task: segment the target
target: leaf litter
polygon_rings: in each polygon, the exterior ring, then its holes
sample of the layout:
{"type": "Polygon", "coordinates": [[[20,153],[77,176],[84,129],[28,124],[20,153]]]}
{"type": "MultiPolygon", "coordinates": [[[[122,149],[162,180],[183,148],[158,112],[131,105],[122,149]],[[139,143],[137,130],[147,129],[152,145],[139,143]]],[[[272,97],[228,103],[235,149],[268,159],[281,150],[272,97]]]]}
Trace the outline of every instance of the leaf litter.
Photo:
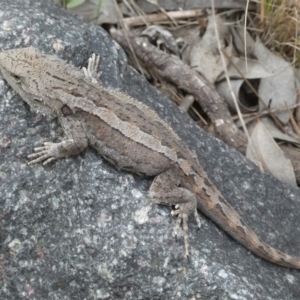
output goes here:
{"type": "MultiPolygon", "coordinates": [[[[172,60],[181,59],[186,68],[190,70],[190,74],[185,71],[183,76],[191,78],[198,75],[200,80],[192,80],[189,88],[189,83],[172,78],[172,74],[165,74],[154,69],[158,67],[153,60],[151,67],[140,60],[136,53],[130,55],[132,64],[145,73],[149,81],[180,106],[203,128],[216,135],[270,173],[279,179],[295,186],[296,181],[291,163],[278,146],[278,142],[295,147],[299,147],[299,132],[300,112],[298,94],[300,87],[300,73],[296,66],[300,64],[298,22],[300,6],[292,2],[273,5],[271,9],[257,12],[261,7],[252,2],[245,14],[245,1],[215,1],[216,10],[222,10],[213,20],[209,1],[187,1],[184,7],[174,1],[159,5],[158,1],[132,0],[118,2],[109,0],[86,0],[70,10],[81,15],[88,21],[100,24],[115,38],[113,33],[116,27],[126,29],[125,33],[147,41],[146,45],[154,45],[158,54],[160,50],[163,55],[168,55],[169,68],[172,69],[172,60]],[[239,129],[242,123],[246,124],[251,133],[251,141],[247,141],[246,134],[239,129]],[[239,135],[233,138],[234,142],[230,142],[230,133],[234,127],[234,132],[239,131],[239,135]],[[235,98],[243,118],[238,121],[235,98]],[[227,69],[223,67],[221,55],[224,55],[227,69]],[[220,103],[225,101],[228,107],[226,112],[220,103]],[[217,131],[220,125],[226,127],[223,131],[217,131]],[[286,35],[286,42],[282,40],[283,30],[286,35]],[[217,27],[219,40],[216,39],[215,31],[217,27]],[[194,84],[200,84],[200,89],[195,88],[194,84]],[[231,81],[229,87],[225,77],[231,81]],[[221,112],[215,116],[217,110],[221,112]]],[[[126,49],[126,45],[119,40],[120,44],[126,49]]],[[[131,36],[127,41],[135,41],[131,36]]]]}

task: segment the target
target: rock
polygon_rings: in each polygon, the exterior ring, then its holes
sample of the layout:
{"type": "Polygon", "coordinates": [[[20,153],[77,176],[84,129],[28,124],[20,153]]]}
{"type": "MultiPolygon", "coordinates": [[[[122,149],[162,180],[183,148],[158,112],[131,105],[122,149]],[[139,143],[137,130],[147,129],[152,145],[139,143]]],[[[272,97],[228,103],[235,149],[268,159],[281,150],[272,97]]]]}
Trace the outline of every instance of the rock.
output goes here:
{"type": "MultiPolygon", "coordinates": [[[[225,299],[300,299],[299,285],[300,271],[283,268],[258,258],[232,239],[208,219],[201,215],[202,227],[198,233],[194,219],[190,218],[191,263],[185,259],[182,237],[177,244],[172,233],[176,221],[171,217],[169,208],[152,204],[147,195],[151,180],[117,170],[90,148],[80,155],[59,160],[46,166],[38,165],[26,166],[27,156],[37,147],[46,141],[59,141],[62,137],[62,131],[57,121],[35,114],[7,84],[0,76],[0,157],[0,205],[1,209],[0,228],[0,299],[225,299]]],[[[300,208],[300,191],[267,175],[261,173],[253,164],[236,152],[204,132],[186,115],[155,90],[135,71],[127,66],[125,55],[118,45],[114,44],[104,30],[99,27],[84,23],[81,18],[70,14],[50,1],[18,0],[12,1],[2,0],[0,19],[0,49],[35,46],[45,53],[54,53],[77,66],[86,66],[87,58],[94,52],[101,54],[102,79],[105,85],[124,91],[155,108],[159,114],[171,124],[182,138],[197,155],[211,179],[224,195],[264,241],[291,254],[300,255],[300,222],[298,216],[300,208]]]]}

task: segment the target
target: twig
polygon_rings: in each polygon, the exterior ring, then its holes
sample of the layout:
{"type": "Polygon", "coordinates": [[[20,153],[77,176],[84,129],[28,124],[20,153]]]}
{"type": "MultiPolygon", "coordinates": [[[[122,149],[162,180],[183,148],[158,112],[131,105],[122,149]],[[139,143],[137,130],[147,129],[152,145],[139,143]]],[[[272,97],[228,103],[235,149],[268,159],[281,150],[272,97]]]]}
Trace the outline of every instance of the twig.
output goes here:
{"type": "MultiPolygon", "coordinates": [[[[258,118],[263,116],[268,115],[271,113],[285,111],[291,109],[293,109],[300,106],[300,103],[299,103],[285,107],[277,108],[266,110],[260,112],[254,113],[242,114],[242,116],[244,119],[249,118],[254,118],[252,119],[258,118]]],[[[239,116],[233,116],[233,120],[238,120],[239,118],[239,116]]]]}
{"type": "Polygon", "coordinates": [[[126,26],[130,27],[143,25],[148,23],[158,23],[164,21],[169,21],[171,17],[171,19],[181,19],[193,17],[203,16],[204,14],[204,10],[202,9],[194,9],[196,10],[178,11],[168,12],[168,16],[164,13],[154,14],[145,15],[141,17],[141,16],[125,18],[124,19],[123,21],[126,26]]]}

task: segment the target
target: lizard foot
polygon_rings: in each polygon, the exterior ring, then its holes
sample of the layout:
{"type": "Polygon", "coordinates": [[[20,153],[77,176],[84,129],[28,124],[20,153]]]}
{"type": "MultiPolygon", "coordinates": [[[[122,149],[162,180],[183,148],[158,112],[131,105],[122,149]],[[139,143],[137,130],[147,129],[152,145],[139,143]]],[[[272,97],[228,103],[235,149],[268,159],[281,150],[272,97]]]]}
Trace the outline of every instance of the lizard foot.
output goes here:
{"type": "Polygon", "coordinates": [[[185,253],[188,260],[189,260],[189,249],[188,228],[188,216],[193,212],[197,224],[198,230],[200,229],[201,225],[197,209],[192,201],[187,203],[179,204],[175,205],[175,210],[172,210],[171,214],[173,215],[171,216],[177,216],[176,224],[174,229],[176,241],[177,237],[180,226],[182,224],[183,231],[183,235],[185,247],[185,253]]]}
{"type": "Polygon", "coordinates": [[[164,205],[175,206],[175,210],[172,211],[172,215],[177,216],[176,224],[174,230],[176,239],[181,223],[183,230],[183,235],[185,247],[185,253],[188,259],[189,257],[189,250],[188,227],[188,218],[190,214],[194,214],[198,228],[201,226],[199,216],[197,210],[197,196],[189,189],[189,185],[184,183],[182,179],[178,174],[179,170],[175,168],[171,168],[160,174],[155,177],[149,191],[149,194],[153,202],[164,205]]]}
{"type": "Polygon", "coordinates": [[[48,142],[44,143],[43,146],[34,149],[35,153],[28,156],[28,158],[33,159],[28,163],[29,165],[41,162],[43,161],[43,165],[45,165],[56,159],[65,157],[77,154],[81,152],[86,148],[88,144],[88,140],[84,137],[84,131],[80,132],[81,126],[68,126],[71,128],[76,130],[76,133],[73,134],[73,138],[77,133],[77,139],[71,138],[73,139],[66,139],[58,143],[54,143],[48,142]]]}
{"type": "Polygon", "coordinates": [[[180,226],[182,224],[183,231],[183,235],[185,247],[185,253],[188,259],[189,257],[189,250],[188,227],[188,218],[190,214],[194,214],[198,229],[201,227],[199,216],[197,210],[197,199],[195,195],[189,190],[185,188],[181,187],[174,187],[169,190],[166,189],[165,181],[161,182],[159,178],[155,178],[154,182],[150,188],[150,196],[153,202],[159,204],[166,205],[175,206],[175,208],[172,212],[172,216],[177,216],[176,224],[174,229],[175,235],[176,240],[177,238],[180,226]],[[161,192],[162,188],[165,188],[165,193],[161,192]]]}
{"type": "Polygon", "coordinates": [[[88,66],[87,68],[83,67],[82,69],[84,73],[85,76],[90,79],[93,83],[98,83],[99,85],[99,78],[101,74],[101,72],[97,73],[97,69],[99,64],[100,56],[93,53],[91,57],[89,58],[88,62],[88,66]]]}
{"type": "Polygon", "coordinates": [[[29,165],[37,163],[44,161],[43,164],[44,165],[45,165],[58,158],[62,156],[59,155],[59,143],[55,143],[46,142],[43,146],[39,147],[38,147],[34,149],[35,153],[29,155],[28,158],[33,159],[27,164],[29,165]]]}

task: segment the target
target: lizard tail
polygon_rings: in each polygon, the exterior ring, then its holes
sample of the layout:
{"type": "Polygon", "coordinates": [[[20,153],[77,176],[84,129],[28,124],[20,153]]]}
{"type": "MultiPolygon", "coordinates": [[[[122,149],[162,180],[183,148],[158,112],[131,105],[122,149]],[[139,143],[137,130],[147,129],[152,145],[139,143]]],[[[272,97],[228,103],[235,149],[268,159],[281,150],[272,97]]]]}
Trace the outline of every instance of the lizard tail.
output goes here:
{"type": "Polygon", "coordinates": [[[229,203],[221,196],[219,192],[215,190],[211,195],[202,189],[202,192],[198,193],[202,200],[198,199],[197,204],[198,209],[200,210],[232,237],[250,251],[266,260],[282,266],[296,269],[300,269],[300,257],[293,256],[274,248],[261,240],[253,230],[245,223],[241,217],[229,203]]]}

